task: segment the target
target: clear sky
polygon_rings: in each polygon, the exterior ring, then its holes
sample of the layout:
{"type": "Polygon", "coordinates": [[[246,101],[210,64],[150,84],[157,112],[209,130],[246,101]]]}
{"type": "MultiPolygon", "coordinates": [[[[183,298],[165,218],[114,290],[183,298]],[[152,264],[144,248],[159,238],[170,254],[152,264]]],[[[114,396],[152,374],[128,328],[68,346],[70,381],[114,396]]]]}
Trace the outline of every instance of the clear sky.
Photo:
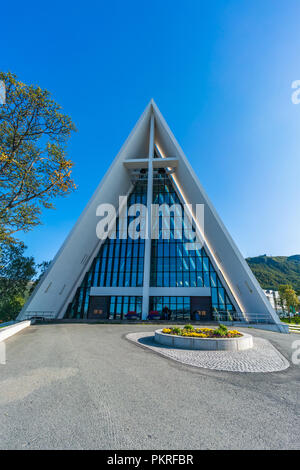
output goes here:
{"type": "Polygon", "coordinates": [[[293,104],[291,83],[300,78],[300,2],[288,0],[185,0],[165,0],[55,1],[17,1],[13,3],[6,2],[1,5],[1,41],[0,70],[15,72],[23,82],[37,84],[51,91],[54,98],[72,118],[78,129],[69,143],[69,156],[75,163],[73,175],[78,187],[77,191],[65,199],[56,200],[56,210],[43,212],[43,225],[22,236],[28,247],[27,253],[35,256],[38,261],[52,259],[148,102],[153,97],[170,126],[220,215],[244,256],[255,256],[260,254],[285,255],[300,254],[300,105],[293,104]]]}

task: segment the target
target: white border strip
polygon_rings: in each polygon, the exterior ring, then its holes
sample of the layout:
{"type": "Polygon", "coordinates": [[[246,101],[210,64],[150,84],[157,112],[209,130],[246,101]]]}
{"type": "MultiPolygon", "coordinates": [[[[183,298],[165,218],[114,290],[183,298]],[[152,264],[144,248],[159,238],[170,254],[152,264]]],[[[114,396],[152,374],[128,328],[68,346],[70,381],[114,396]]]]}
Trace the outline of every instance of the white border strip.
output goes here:
{"type": "Polygon", "coordinates": [[[11,336],[12,336],[25,328],[31,325],[31,321],[29,320],[25,321],[23,321],[6,327],[0,328],[0,342],[5,340],[11,336]]]}

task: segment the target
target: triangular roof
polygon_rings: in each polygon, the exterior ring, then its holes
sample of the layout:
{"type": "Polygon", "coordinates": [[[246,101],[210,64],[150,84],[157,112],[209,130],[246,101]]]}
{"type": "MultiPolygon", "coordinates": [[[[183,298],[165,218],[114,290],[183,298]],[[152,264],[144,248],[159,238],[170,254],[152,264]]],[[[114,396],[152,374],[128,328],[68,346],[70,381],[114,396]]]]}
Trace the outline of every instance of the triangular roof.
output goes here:
{"type": "Polygon", "coordinates": [[[95,257],[101,242],[97,237],[95,228],[97,224],[96,209],[100,203],[109,203],[118,208],[119,195],[126,195],[132,190],[132,184],[128,168],[134,167],[136,158],[144,161],[138,163],[147,165],[151,115],[154,115],[155,129],[155,144],[161,157],[168,159],[177,169],[172,178],[182,202],[190,204],[205,204],[205,230],[204,237],[206,250],[208,251],[215,268],[225,284],[229,287],[232,302],[238,311],[242,313],[246,320],[257,314],[274,323],[279,323],[279,319],[259,285],[248,265],[224,225],[187,159],[154,101],[152,99],[147,106],[82,213],[43,277],[19,315],[19,319],[34,315],[42,315],[44,311],[55,318],[62,318],[68,305],[95,257]]]}

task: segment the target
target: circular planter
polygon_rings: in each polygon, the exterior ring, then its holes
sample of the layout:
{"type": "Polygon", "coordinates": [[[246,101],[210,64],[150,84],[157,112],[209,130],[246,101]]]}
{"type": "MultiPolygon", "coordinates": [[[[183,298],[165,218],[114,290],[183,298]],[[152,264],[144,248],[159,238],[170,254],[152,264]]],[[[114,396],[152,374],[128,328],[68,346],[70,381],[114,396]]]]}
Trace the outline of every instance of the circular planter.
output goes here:
{"type": "Polygon", "coordinates": [[[253,340],[252,335],[243,333],[243,335],[239,337],[233,338],[202,338],[181,336],[173,335],[162,333],[162,330],[155,330],[155,342],[167,346],[179,348],[183,349],[198,350],[213,350],[236,351],[244,350],[249,349],[253,347],[253,340]]]}

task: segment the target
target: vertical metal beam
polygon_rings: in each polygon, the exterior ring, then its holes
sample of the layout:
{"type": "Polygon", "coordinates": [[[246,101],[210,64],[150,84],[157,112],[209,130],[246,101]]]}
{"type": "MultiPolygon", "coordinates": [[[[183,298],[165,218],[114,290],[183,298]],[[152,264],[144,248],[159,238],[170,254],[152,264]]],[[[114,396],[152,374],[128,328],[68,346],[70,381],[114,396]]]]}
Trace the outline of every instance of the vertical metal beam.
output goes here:
{"type": "Polygon", "coordinates": [[[149,149],[148,158],[149,158],[148,165],[147,193],[147,234],[145,242],[144,265],[143,288],[142,316],[143,321],[147,318],[149,311],[149,294],[150,280],[151,258],[151,210],[153,191],[153,168],[154,146],[154,116],[153,109],[151,113],[150,124],[149,149]]]}

